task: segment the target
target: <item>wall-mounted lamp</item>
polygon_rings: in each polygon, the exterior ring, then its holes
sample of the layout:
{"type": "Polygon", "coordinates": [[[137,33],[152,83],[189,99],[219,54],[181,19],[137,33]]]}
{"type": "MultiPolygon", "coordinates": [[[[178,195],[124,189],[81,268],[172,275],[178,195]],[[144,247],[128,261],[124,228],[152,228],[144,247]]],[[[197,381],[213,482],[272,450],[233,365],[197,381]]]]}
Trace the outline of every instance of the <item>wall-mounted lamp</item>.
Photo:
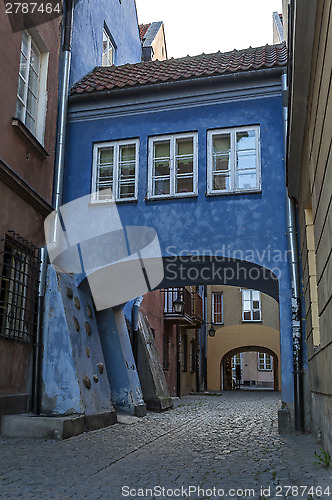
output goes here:
{"type": "Polygon", "coordinates": [[[179,294],[176,299],[173,302],[173,308],[175,313],[179,314],[183,314],[184,310],[184,302],[180,296],[179,294]]]}

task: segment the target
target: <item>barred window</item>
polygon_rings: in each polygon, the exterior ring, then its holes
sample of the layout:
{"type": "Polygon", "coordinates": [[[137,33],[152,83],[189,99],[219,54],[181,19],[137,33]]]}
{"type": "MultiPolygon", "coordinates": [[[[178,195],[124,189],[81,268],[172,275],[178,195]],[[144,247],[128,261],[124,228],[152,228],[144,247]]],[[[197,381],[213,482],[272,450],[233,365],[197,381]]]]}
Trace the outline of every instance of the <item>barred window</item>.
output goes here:
{"type": "Polygon", "coordinates": [[[217,324],[223,324],[223,294],[221,293],[213,293],[212,296],[212,323],[217,324]]]}
{"type": "Polygon", "coordinates": [[[9,339],[25,342],[32,342],[36,332],[37,318],[37,302],[39,282],[40,262],[38,255],[38,249],[14,232],[9,232],[2,241],[0,257],[0,277],[1,281],[0,296],[0,336],[9,339]]]}

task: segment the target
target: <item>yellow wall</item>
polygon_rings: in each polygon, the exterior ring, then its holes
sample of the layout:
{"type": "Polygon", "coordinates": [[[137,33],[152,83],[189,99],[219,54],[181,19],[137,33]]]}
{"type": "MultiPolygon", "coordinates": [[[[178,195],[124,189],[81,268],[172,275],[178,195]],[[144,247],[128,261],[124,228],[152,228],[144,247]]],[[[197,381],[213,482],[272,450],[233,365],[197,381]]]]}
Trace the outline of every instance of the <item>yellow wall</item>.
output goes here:
{"type": "Polygon", "coordinates": [[[212,322],[211,309],[211,296],[212,292],[223,292],[224,325],[214,325],[216,332],[215,337],[208,337],[207,348],[207,386],[208,390],[215,391],[221,390],[221,361],[224,355],[236,348],[243,346],[256,346],[270,349],[278,356],[278,370],[279,390],[280,388],[280,343],[279,320],[279,310],[278,303],[273,299],[265,294],[261,294],[261,301],[262,321],[258,323],[242,322],[242,298],[241,289],[229,286],[208,286],[207,295],[207,311],[208,323],[212,322]]]}

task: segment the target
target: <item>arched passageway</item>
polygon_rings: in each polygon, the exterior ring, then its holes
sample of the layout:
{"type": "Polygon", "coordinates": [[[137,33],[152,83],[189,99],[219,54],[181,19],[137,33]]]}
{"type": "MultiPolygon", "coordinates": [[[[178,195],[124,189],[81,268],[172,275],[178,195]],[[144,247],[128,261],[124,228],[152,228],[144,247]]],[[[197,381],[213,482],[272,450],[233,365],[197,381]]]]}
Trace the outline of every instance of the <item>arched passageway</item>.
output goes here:
{"type": "Polygon", "coordinates": [[[241,346],[230,351],[229,351],[222,357],[220,365],[221,381],[221,390],[233,390],[232,357],[237,355],[241,353],[250,352],[265,353],[272,356],[273,362],[273,388],[275,391],[279,390],[279,377],[278,373],[279,367],[279,362],[277,354],[269,348],[261,346],[254,346],[251,345],[247,346],[241,346]]]}

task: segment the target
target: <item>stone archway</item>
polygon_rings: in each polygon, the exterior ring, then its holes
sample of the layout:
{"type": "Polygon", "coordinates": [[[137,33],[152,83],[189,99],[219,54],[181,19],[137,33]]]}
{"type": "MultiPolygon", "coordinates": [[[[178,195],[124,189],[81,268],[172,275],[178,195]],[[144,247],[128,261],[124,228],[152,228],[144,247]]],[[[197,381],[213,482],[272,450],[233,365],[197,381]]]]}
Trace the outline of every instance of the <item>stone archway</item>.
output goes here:
{"type": "Polygon", "coordinates": [[[221,383],[221,390],[232,390],[233,386],[232,379],[232,374],[231,359],[234,355],[239,354],[245,352],[260,352],[268,354],[272,356],[273,360],[274,391],[279,391],[279,381],[278,372],[279,362],[277,354],[269,348],[261,346],[251,346],[241,346],[233,349],[227,352],[222,358],[220,363],[221,383]]]}

